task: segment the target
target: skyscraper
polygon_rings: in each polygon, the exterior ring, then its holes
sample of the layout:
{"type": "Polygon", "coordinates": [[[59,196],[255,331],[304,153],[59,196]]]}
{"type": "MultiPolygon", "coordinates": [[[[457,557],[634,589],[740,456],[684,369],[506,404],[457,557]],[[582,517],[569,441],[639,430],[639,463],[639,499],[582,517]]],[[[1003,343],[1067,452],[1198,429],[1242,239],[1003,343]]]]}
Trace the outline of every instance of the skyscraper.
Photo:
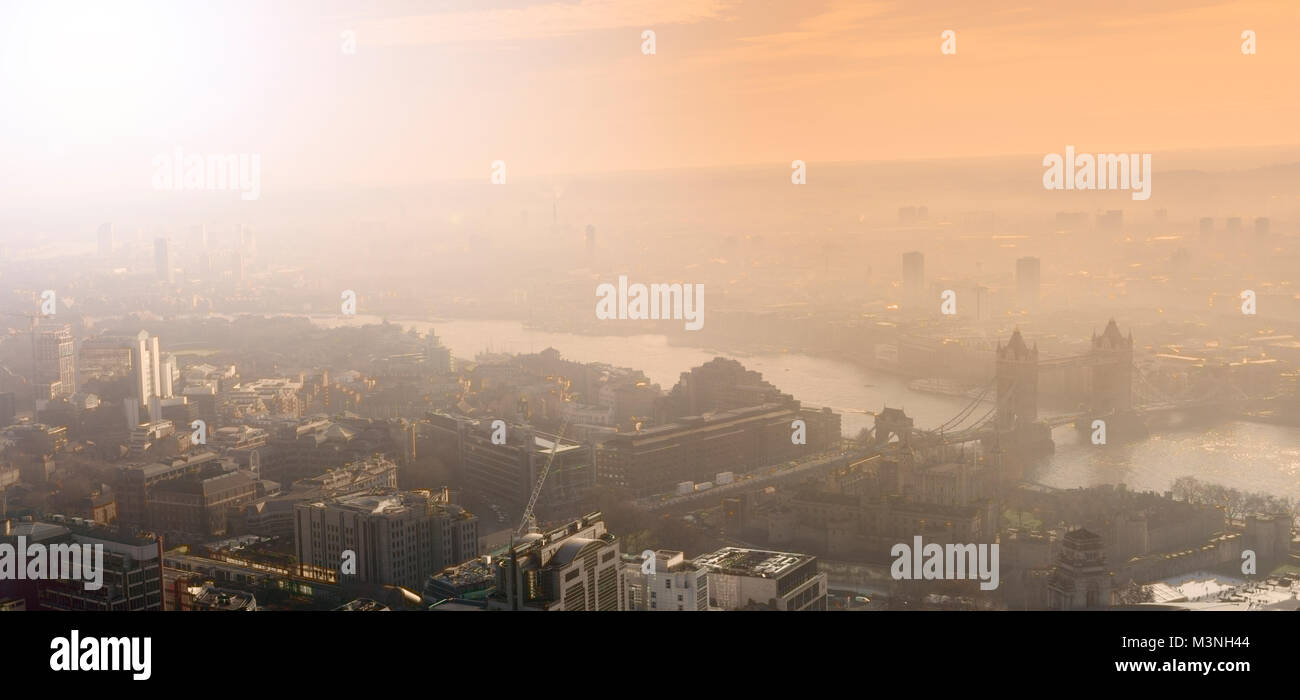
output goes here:
{"type": "Polygon", "coordinates": [[[113,227],[111,223],[104,223],[99,226],[97,237],[98,245],[98,256],[102,258],[111,256],[113,250],[114,240],[113,227]]]}
{"type": "Polygon", "coordinates": [[[903,254],[902,258],[903,266],[903,285],[904,301],[909,304],[921,304],[924,299],[924,254],[914,251],[903,254]]]}
{"type": "Polygon", "coordinates": [[[35,375],[38,398],[49,399],[73,395],[76,389],[76,376],[73,338],[69,326],[64,325],[52,327],[41,327],[36,340],[36,362],[35,375]]]}
{"type": "Polygon", "coordinates": [[[253,229],[247,224],[241,224],[239,229],[240,233],[240,239],[239,244],[242,251],[249,256],[256,254],[256,241],[253,229]]]}
{"type": "Polygon", "coordinates": [[[1020,306],[1028,310],[1038,310],[1041,292],[1041,268],[1040,259],[1035,257],[1024,257],[1016,260],[1016,279],[1017,299],[1020,306]]]}
{"type": "Polygon", "coordinates": [[[1270,232],[1270,219],[1266,217],[1257,217],[1254,221],[1254,228],[1257,238],[1263,239],[1268,237],[1270,232]]]}
{"type": "Polygon", "coordinates": [[[158,279],[168,283],[172,282],[172,271],[168,247],[168,241],[164,238],[160,237],[155,239],[155,262],[156,274],[158,279]]]}
{"type": "Polygon", "coordinates": [[[230,268],[233,283],[237,285],[242,284],[244,277],[244,261],[243,254],[238,251],[234,251],[230,253],[230,268]]]}

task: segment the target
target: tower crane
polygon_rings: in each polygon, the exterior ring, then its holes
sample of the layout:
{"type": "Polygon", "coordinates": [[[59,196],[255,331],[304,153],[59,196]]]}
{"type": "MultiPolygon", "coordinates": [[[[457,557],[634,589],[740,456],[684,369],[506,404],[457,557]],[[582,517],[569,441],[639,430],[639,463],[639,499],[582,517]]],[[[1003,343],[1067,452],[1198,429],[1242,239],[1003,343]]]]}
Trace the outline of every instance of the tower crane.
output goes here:
{"type": "Polygon", "coordinates": [[[551,468],[570,417],[566,416],[563,421],[558,435],[553,443],[551,452],[534,488],[522,517],[517,533],[521,536],[526,533],[538,531],[536,520],[534,516],[534,509],[543,486],[551,468]]]}

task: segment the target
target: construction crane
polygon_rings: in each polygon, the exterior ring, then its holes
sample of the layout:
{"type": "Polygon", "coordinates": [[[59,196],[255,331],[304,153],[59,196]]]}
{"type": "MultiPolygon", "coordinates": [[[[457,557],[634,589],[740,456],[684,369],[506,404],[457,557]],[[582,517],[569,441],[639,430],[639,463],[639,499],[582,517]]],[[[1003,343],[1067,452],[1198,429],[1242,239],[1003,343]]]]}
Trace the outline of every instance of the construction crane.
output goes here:
{"type": "Polygon", "coordinates": [[[551,452],[534,488],[522,517],[520,525],[517,531],[517,535],[521,536],[526,533],[539,531],[534,514],[534,508],[556,455],[565,430],[569,422],[569,416],[566,416],[562,423],[559,433],[553,443],[551,452]]]}

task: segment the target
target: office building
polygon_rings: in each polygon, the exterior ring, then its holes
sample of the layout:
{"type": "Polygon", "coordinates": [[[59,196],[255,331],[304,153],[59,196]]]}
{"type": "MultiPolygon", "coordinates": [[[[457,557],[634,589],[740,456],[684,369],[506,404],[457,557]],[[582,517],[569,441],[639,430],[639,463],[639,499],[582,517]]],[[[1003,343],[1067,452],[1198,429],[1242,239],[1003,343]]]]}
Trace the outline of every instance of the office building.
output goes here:
{"type": "Polygon", "coordinates": [[[726,547],[715,552],[694,559],[696,565],[708,571],[708,591],[710,606],[726,610],[756,609],[777,610],[827,610],[827,575],[818,571],[816,558],[810,555],[726,547]]]}
{"type": "Polygon", "coordinates": [[[259,480],[256,474],[245,470],[227,470],[221,464],[210,464],[196,474],[160,482],[149,491],[149,521],[154,529],[166,533],[181,533],[206,537],[226,535],[228,531],[227,519],[231,510],[257,499],[259,495],[259,480]]]}
{"type": "Polygon", "coordinates": [[[83,519],[52,515],[45,521],[1,523],[0,541],[15,545],[19,536],[25,537],[27,545],[40,544],[48,546],[54,544],[103,545],[102,587],[88,591],[83,580],[60,579],[22,582],[20,595],[27,599],[27,609],[115,611],[150,611],[163,609],[162,539],[157,536],[101,526],[83,519]]]}
{"type": "Polygon", "coordinates": [[[1268,237],[1270,232],[1270,219],[1266,217],[1257,217],[1254,221],[1254,230],[1257,238],[1263,239],[1268,237]]]}
{"type": "Polygon", "coordinates": [[[601,513],[595,512],[553,530],[526,534],[512,545],[503,556],[493,562],[497,575],[496,589],[487,598],[487,609],[502,610],[580,611],[619,611],[625,609],[624,584],[618,538],[607,531],[601,513]]]}
{"type": "Polygon", "coordinates": [[[1039,306],[1041,291],[1041,266],[1040,259],[1035,257],[1023,257],[1016,260],[1016,281],[1017,301],[1021,308],[1032,311],[1037,310],[1039,306]]]}
{"type": "Polygon", "coordinates": [[[104,223],[99,226],[97,234],[97,252],[99,257],[103,258],[110,257],[113,251],[114,243],[114,235],[112,223],[104,223]]]}
{"type": "MultiPolygon", "coordinates": [[[[140,465],[125,465],[118,467],[113,482],[113,489],[117,500],[118,518],[124,522],[149,527],[150,504],[153,488],[164,482],[197,474],[207,466],[220,461],[218,455],[210,450],[167,459],[156,463],[140,465]]],[[[227,469],[234,468],[232,463],[227,469]]]]}
{"type": "Polygon", "coordinates": [[[155,272],[157,279],[169,283],[173,282],[173,272],[168,247],[168,241],[164,238],[160,237],[155,240],[154,248],[155,272]]]}
{"type": "Polygon", "coordinates": [[[447,492],[407,491],[386,489],[296,504],[295,509],[295,538],[297,557],[302,564],[340,572],[339,581],[397,585],[419,592],[432,573],[477,556],[478,527],[476,517],[449,501],[447,492]],[[340,570],[345,550],[355,554],[355,573],[340,570]]]}
{"type": "Polygon", "coordinates": [[[162,420],[163,399],[173,399],[174,359],[170,361],[165,377],[158,337],[149,335],[145,330],[133,336],[101,336],[88,339],[81,345],[80,360],[82,381],[93,378],[110,379],[131,376],[132,393],[127,402],[128,430],[133,429],[141,422],[162,420]]]}
{"type": "Polygon", "coordinates": [[[641,611],[701,611],[709,609],[708,570],[685,557],[681,551],[659,550],[654,553],[655,561],[652,567],[638,555],[624,555],[625,609],[641,611]]]}
{"type": "Polygon", "coordinates": [[[245,504],[230,514],[229,526],[231,534],[254,534],[271,537],[275,536],[294,537],[295,505],[303,502],[371,491],[375,489],[395,489],[397,485],[397,464],[380,456],[350,463],[338,469],[331,469],[317,476],[297,481],[287,491],[245,504]]]}
{"type": "Polygon", "coordinates": [[[530,426],[513,424],[506,427],[504,444],[494,444],[490,421],[477,421],[466,426],[461,433],[461,472],[466,490],[487,501],[513,512],[522,513],[541,474],[549,461],[551,468],[535,509],[539,514],[570,513],[590,496],[596,482],[593,449],[591,445],[537,431],[530,426]]]}
{"type": "Polygon", "coordinates": [[[903,254],[902,258],[903,270],[903,297],[906,304],[924,307],[926,301],[924,267],[924,254],[914,251],[903,254]]]}
{"type": "Polygon", "coordinates": [[[76,392],[76,375],[73,337],[69,326],[63,325],[52,327],[43,326],[38,328],[36,339],[36,365],[34,375],[38,399],[47,400],[70,396],[76,392]]]}
{"type": "Polygon", "coordinates": [[[827,409],[817,410],[775,404],[764,405],[683,418],[675,422],[634,432],[616,434],[596,448],[596,475],[598,484],[627,489],[638,495],[670,492],[683,482],[711,482],[719,472],[745,472],[764,466],[810,456],[838,445],[841,435],[841,416],[827,409]],[[807,444],[794,444],[792,426],[794,420],[804,420],[807,444]]]}

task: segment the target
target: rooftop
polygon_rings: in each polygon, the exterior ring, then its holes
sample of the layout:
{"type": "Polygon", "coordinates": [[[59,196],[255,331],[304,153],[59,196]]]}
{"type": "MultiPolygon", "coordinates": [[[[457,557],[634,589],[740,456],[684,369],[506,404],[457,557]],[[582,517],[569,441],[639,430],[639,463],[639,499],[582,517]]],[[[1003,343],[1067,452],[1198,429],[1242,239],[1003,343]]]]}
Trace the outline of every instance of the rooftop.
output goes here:
{"type": "Polygon", "coordinates": [[[694,560],[697,565],[709,568],[722,573],[769,578],[778,577],[809,561],[813,561],[814,557],[804,554],[726,547],[715,552],[698,557],[694,560]]]}

